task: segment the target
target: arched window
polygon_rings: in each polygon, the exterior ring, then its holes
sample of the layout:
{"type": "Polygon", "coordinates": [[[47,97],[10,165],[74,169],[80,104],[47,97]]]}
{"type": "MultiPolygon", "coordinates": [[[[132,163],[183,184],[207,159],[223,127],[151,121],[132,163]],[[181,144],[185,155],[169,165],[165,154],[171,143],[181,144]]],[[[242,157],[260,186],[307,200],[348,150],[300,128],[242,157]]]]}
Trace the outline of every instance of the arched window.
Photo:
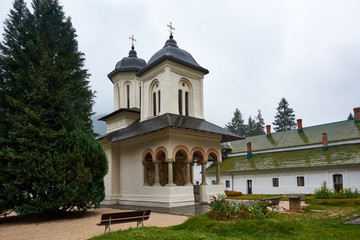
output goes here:
{"type": "Polygon", "coordinates": [[[156,92],[154,92],[153,95],[153,116],[156,116],[156,92]]]}
{"type": "Polygon", "coordinates": [[[160,114],[161,108],[161,106],[160,108],[161,104],[161,100],[160,89],[158,92],[158,111],[160,114]]]}
{"type": "Polygon", "coordinates": [[[189,116],[189,92],[185,92],[185,116],[189,116]]]}
{"type": "Polygon", "coordinates": [[[178,92],[178,103],[179,111],[179,115],[182,115],[182,91],[181,88],[178,92]]]}
{"type": "Polygon", "coordinates": [[[141,86],[139,86],[139,106],[141,109],[141,86]]]}
{"type": "Polygon", "coordinates": [[[127,85],[127,108],[130,108],[130,85],[127,85]]]}

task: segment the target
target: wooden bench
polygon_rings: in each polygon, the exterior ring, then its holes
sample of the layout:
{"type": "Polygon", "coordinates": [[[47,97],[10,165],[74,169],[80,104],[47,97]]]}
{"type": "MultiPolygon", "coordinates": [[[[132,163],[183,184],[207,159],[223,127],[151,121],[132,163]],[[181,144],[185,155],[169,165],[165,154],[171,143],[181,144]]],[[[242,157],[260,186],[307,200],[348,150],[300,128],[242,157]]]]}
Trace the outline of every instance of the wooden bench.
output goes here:
{"type": "Polygon", "coordinates": [[[268,202],[270,207],[273,208],[278,206],[280,202],[280,200],[282,197],[280,196],[278,197],[264,198],[260,200],[267,202],[268,202]]]}
{"type": "Polygon", "coordinates": [[[100,223],[96,225],[102,226],[100,225],[105,225],[105,234],[107,229],[111,230],[110,228],[111,224],[121,223],[132,222],[137,222],[137,228],[141,223],[142,227],[145,220],[148,220],[150,216],[151,210],[145,210],[143,211],[130,211],[124,212],[106,213],[102,214],[100,223]]]}

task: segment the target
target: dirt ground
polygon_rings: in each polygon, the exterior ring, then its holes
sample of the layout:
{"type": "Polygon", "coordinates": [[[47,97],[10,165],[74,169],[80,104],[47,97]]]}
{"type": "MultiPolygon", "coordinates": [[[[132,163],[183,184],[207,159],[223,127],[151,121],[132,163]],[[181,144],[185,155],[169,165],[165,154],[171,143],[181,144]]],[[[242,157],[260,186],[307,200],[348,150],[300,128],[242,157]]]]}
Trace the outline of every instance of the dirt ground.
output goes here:
{"type": "MultiPolygon", "coordinates": [[[[64,240],[64,239],[71,240],[80,239],[82,240],[103,234],[105,227],[96,225],[100,222],[101,213],[106,213],[124,211],[126,210],[121,210],[104,208],[93,210],[89,210],[80,217],[78,214],[70,214],[62,217],[58,217],[46,220],[42,219],[31,219],[31,220],[18,217],[14,214],[8,215],[5,220],[4,217],[0,217],[0,240],[25,240],[34,239],[39,240],[43,239],[64,240]]],[[[153,226],[164,227],[181,224],[188,219],[188,217],[168,214],[163,214],[152,212],[150,216],[150,219],[144,222],[144,226],[153,226]]],[[[111,226],[111,231],[124,230],[132,227],[136,227],[136,222],[131,223],[115,224],[111,226]]]]}

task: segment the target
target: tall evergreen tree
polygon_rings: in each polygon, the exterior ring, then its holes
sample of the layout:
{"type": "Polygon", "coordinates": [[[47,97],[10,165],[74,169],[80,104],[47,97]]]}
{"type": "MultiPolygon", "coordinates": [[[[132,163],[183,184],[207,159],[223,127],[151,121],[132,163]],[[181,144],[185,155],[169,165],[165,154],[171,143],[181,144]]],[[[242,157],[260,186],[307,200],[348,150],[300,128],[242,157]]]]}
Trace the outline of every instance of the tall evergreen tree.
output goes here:
{"type": "Polygon", "coordinates": [[[5,29],[4,38],[0,46],[0,113],[2,117],[0,121],[0,211],[11,208],[21,215],[36,214],[63,211],[75,208],[79,210],[85,210],[92,207],[98,207],[104,196],[104,187],[103,178],[107,171],[107,160],[101,146],[95,139],[92,131],[91,120],[93,100],[94,95],[89,86],[87,70],[83,69],[84,65],[84,55],[78,49],[75,30],[72,26],[70,19],[66,17],[57,0],[33,0],[32,4],[33,12],[30,12],[23,0],[15,0],[11,11],[5,22],[5,29]]]}
{"type": "Polygon", "coordinates": [[[255,135],[261,135],[265,134],[264,127],[265,129],[265,122],[262,116],[261,111],[262,110],[258,109],[258,115],[254,118],[256,118],[256,126],[253,133],[255,137],[255,135]]]}
{"type": "Polygon", "coordinates": [[[276,108],[277,112],[275,116],[275,120],[273,123],[275,132],[276,131],[284,131],[288,130],[293,129],[296,127],[295,116],[294,111],[293,109],[289,107],[289,104],[287,100],[283,97],[280,101],[278,107],[276,108]]]}
{"type": "Polygon", "coordinates": [[[239,133],[243,136],[245,136],[246,132],[246,126],[244,123],[243,117],[239,109],[237,108],[235,109],[234,115],[232,119],[229,123],[225,125],[225,128],[229,131],[230,131],[236,134],[240,134],[239,133]]]}
{"type": "Polygon", "coordinates": [[[354,117],[352,113],[350,113],[347,119],[348,120],[354,120],[354,117]]]}
{"type": "Polygon", "coordinates": [[[253,119],[250,115],[248,119],[248,124],[246,126],[246,137],[254,136],[256,135],[255,133],[256,127],[256,123],[255,119],[253,119]]]}

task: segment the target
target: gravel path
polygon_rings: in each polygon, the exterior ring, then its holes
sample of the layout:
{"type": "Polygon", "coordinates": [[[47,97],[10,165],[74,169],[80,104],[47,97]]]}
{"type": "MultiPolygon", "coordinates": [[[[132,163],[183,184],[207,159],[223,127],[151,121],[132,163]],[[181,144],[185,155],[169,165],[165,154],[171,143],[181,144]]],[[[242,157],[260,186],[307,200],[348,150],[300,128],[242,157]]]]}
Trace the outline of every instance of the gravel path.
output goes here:
{"type": "MultiPolygon", "coordinates": [[[[69,240],[82,240],[103,234],[105,227],[96,225],[100,220],[101,213],[106,213],[124,211],[126,210],[121,210],[106,208],[102,208],[94,210],[89,210],[81,217],[77,214],[71,214],[64,217],[59,217],[45,220],[41,219],[32,219],[32,220],[20,218],[14,214],[9,215],[6,219],[0,216],[0,240],[26,240],[33,239],[39,240],[43,239],[62,240],[66,239],[69,240]]],[[[150,219],[144,222],[144,226],[153,226],[164,227],[181,224],[188,219],[188,217],[168,214],[163,214],[152,212],[150,216],[150,219]]],[[[132,223],[115,224],[111,226],[111,231],[124,230],[132,227],[136,227],[136,222],[132,223]]]]}

